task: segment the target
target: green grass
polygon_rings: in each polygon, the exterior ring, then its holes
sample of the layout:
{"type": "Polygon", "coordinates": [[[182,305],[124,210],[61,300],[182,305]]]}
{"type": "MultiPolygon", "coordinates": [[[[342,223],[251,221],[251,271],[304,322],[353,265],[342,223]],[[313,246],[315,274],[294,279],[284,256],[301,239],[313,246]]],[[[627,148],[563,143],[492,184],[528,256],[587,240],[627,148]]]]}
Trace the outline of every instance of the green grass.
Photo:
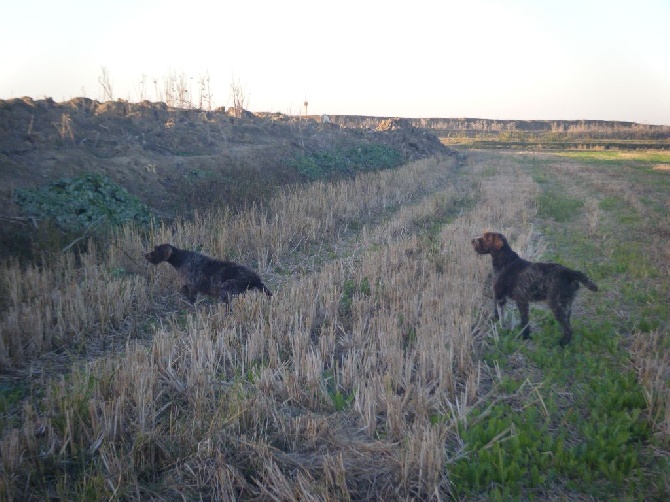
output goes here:
{"type": "Polygon", "coordinates": [[[650,138],[637,140],[633,139],[601,139],[570,137],[560,134],[536,132],[484,132],[480,131],[474,136],[469,137],[462,135],[451,137],[440,137],[440,141],[447,146],[466,149],[509,150],[515,150],[528,149],[550,151],[565,155],[583,156],[587,158],[594,155],[614,156],[618,154],[627,152],[646,155],[648,151],[660,152],[662,158],[662,154],[667,152],[669,145],[667,139],[650,138]]]}
{"type": "MultiPolygon", "coordinates": [[[[450,471],[459,494],[465,498],[484,493],[492,500],[531,499],[547,484],[595,497],[640,499],[663,490],[663,485],[649,475],[650,457],[645,445],[653,441],[651,428],[645,419],[646,401],[633,369],[621,370],[627,366],[626,352],[620,347],[614,326],[591,323],[574,323],[577,335],[570,346],[564,349],[557,345],[559,334],[555,324],[550,323],[533,335],[533,342],[523,343],[506,333],[485,357],[489,365],[498,365],[505,375],[492,394],[502,396],[496,404],[478,407],[467,420],[471,423],[462,433],[469,454],[455,463],[450,471]],[[530,383],[525,371],[514,370],[512,362],[524,358],[536,374],[542,374],[542,381],[530,383]]],[[[660,458],[653,469],[668,473],[668,461],[660,458]]]]}
{"type": "Polygon", "coordinates": [[[340,311],[345,316],[351,315],[351,310],[355,294],[356,295],[362,295],[369,296],[371,292],[369,280],[366,276],[358,283],[353,279],[346,279],[342,288],[342,294],[340,300],[340,311]]]}
{"type": "Polygon", "coordinates": [[[558,193],[549,192],[541,195],[538,202],[539,207],[538,212],[540,217],[548,219],[552,219],[557,222],[567,222],[577,217],[584,205],[584,201],[558,193]]]}
{"type": "MultiPolygon", "coordinates": [[[[585,202],[584,193],[569,186],[580,181],[554,175],[552,164],[531,159],[519,160],[543,189],[538,201],[537,225],[552,251],[542,259],[556,261],[584,271],[600,285],[599,294],[581,290],[581,306],[572,321],[574,334],[572,343],[565,348],[559,347],[560,329],[548,311],[531,308],[531,321],[536,327],[529,342],[519,339],[517,330],[499,329],[500,337],[482,356],[489,367],[499,367],[501,376],[490,393],[494,397],[475,408],[461,428],[466,453],[451,465],[452,478],[458,497],[494,500],[545,500],[547,489],[564,494],[566,500],[584,496],[604,500],[668,500],[669,458],[654,451],[668,451],[668,440],[654,433],[645,395],[630,361],[627,338],[635,331],[667,330],[670,308],[666,299],[670,289],[659,274],[655,255],[650,255],[644,231],[656,223],[648,220],[634,206],[612,194],[587,193],[597,199],[602,214],[598,230],[601,241],[588,233],[580,214],[585,202]]],[[[569,152],[561,154],[592,163],[595,169],[611,169],[609,162],[668,162],[670,153],[639,153],[625,158],[618,152],[569,152]]],[[[652,171],[635,171],[635,186],[648,186],[652,171]]]]}
{"type": "Polygon", "coordinates": [[[583,151],[567,151],[558,153],[557,155],[568,157],[584,162],[628,162],[661,163],[670,163],[670,151],[658,150],[640,150],[632,151],[610,150],[601,151],[595,150],[587,150],[583,151]]]}
{"type": "Polygon", "coordinates": [[[28,385],[22,382],[14,384],[10,382],[2,382],[0,385],[0,430],[5,430],[12,426],[17,427],[20,423],[18,417],[11,414],[11,411],[29,395],[30,391],[28,385]]]}

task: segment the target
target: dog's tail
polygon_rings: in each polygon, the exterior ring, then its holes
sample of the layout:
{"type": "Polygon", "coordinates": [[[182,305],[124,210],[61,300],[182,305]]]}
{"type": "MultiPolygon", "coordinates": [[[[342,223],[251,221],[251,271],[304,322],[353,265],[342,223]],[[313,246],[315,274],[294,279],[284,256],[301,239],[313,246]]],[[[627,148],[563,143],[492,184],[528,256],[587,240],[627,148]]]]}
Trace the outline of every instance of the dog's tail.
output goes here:
{"type": "Polygon", "coordinates": [[[588,289],[595,292],[598,291],[598,286],[592,281],[583,273],[578,271],[573,271],[573,275],[574,279],[578,281],[584,285],[588,289]]]}

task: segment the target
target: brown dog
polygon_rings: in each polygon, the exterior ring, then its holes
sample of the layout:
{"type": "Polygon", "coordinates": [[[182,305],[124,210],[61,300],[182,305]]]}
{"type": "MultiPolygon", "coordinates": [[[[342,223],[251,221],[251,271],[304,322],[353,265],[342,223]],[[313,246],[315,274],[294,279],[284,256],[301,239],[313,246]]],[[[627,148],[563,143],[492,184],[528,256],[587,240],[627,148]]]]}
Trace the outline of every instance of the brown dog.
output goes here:
{"type": "Polygon", "coordinates": [[[530,337],[529,315],[529,302],[546,301],[563,330],[562,347],[570,342],[572,335],[570,323],[571,307],[580,283],[592,291],[597,291],[598,287],[585,274],[554,263],[533,263],[520,258],[518,254],[512,250],[504,236],[500,233],[486,232],[482,237],[471,240],[474,250],[480,254],[491,254],[493,267],[494,318],[498,320],[508,297],[516,302],[521,318],[523,339],[530,337]]]}
{"type": "Polygon", "coordinates": [[[253,270],[243,265],[228,261],[222,261],[194,252],[180,249],[168,244],[162,244],[155,247],[153,251],[145,254],[145,258],[151,263],[157,265],[162,262],[170,263],[186,283],[180,290],[192,304],[196,301],[197,293],[208,295],[220,299],[228,305],[232,297],[251,289],[258,289],[270,297],[272,294],[253,270]]]}

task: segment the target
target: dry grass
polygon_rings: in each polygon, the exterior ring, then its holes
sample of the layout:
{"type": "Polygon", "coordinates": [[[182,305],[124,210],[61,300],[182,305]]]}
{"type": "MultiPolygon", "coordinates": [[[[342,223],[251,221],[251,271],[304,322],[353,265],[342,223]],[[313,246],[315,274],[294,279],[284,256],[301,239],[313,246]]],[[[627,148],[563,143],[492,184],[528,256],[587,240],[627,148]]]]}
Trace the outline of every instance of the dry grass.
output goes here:
{"type": "MultiPolygon", "coordinates": [[[[0,324],[0,371],[22,365],[33,357],[63,347],[76,347],[92,337],[103,337],[123,319],[145,316],[150,308],[148,300],[157,289],[164,289],[174,281],[175,275],[149,268],[141,256],[150,246],[141,233],[131,227],[125,227],[102,254],[91,248],[79,264],[71,254],[53,257],[47,266],[22,268],[16,263],[3,264],[1,273],[5,307],[0,324]]],[[[317,183],[307,188],[287,191],[272,201],[268,209],[253,207],[235,217],[225,211],[206,214],[192,222],[182,221],[171,227],[161,226],[149,237],[152,243],[170,242],[188,248],[196,247],[216,256],[225,256],[256,265],[264,273],[271,266],[277,267],[314,244],[332,242],[346,232],[349,225],[371,219],[387,210],[417,198],[435,187],[445,187],[449,169],[439,166],[437,159],[415,163],[401,170],[381,172],[334,184],[317,183]]]]}
{"type": "Polygon", "coordinates": [[[636,333],[631,350],[633,361],[638,374],[638,379],[643,387],[651,421],[657,433],[666,441],[670,438],[670,389],[668,385],[670,378],[670,356],[665,348],[667,335],[658,330],[648,333],[636,333]]]}
{"type": "MultiPolygon", "coordinates": [[[[65,375],[39,374],[30,388],[44,389],[39,399],[25,398],[2,423],[0,499],[83,498],[137,500],[196,499],[331,500],[448,499],[451,495],[447,459],[457,457],[461,447],[457,427],[482,394],[482,368],[477,349],[487,336],[490,305],[482,290],[491,264],[471,252],[470,239],[488,228],[502,230],[526,257],[541,253],[542,243],[532,230],[538,190],[531,178],[502,156],[467,165],[468,173],[455,176],[450,160],[434,159],[333,184],[320,183],[282,193],[265,208],[254,207],[238,216],[222,211],[157,229],[148,239],[130,226],[119,233],[103,253],[91,248],[79,264],[66,254],[42,269],[6,264],[2,270],[5,307],[2,312],[0,358],[3,371],[30,367],[49,351],[84,348],[122,331],[126,340],[123,350],[76,364],[65,375]],[[272,300],[252,293],[235,300],[232,312],[208,301],[189,309],[174,300],[175,276],[169,267],[150,268],[142,261],[142,251],[161,241],[255,264],[273,287],[272,300]],[[133,341],[150,331],[152,336],[145,344],[133,341]]],[[[643,356],[640,365],[652,388],[656,375],[643,356]]]]}
{"type": "Polygon", "coordinates": [[[29,266],[24,268],[14,262],[4,265],[1,272],[4,309],[0,321],[0,372],[29,361],[33,358],[62,347],[77,348],[93,340],[104,344],[104,339],[111,331],[120,329],[125,319],[139,311],[146,311],[148,305],[146,284],[141,276],[125,275],[119,278],[107,264],[102,263],[96,250],[91,247],[87,253],[79,258],[79,264],[72,254],[63,254],[57,257],[46,267],[29,266]]]}

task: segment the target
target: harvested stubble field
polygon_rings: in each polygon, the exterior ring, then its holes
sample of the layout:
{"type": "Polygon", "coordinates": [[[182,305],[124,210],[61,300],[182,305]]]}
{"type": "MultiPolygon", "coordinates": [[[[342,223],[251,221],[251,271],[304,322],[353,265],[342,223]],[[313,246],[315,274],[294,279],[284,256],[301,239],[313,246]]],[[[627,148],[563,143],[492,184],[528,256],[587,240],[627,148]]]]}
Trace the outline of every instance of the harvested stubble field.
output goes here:
{"type": "Polygon", "coordinates": [[[423,160],[393,170],[361,174],[355,179],[289,189],[266,204],[237,215],[215,211],[147,234],[126,226],[102,249],[92,248],[78,259],[63,254],[40,268],[3,265],[0,365],[3,375],[0,408],[0,498],[7,500],[526,500],[664,500],[670,495],[668,459],[670,428],[668,309],[669,279],[668,175],[643,159],[605,159],[529,153],[469,152],[464,163],[448,157],[423,160]],[[484,229],[502,230],[522,257],[552,259],[585,272],[599,284],[601,293],[580,292],[573,311],[574,340],[566,349],[558,348],[559,330],[542,306],[531,309],[534,339],[522,342],[516,314],[511,308],[501,325],[490,323],[492,301],[485,287],[491,263],[473,252],[469,241],[484,229]],[[234,301],[232,312],[207,299],[191,307],[179,298],[175,272],[168,266],[151,268],[141,254],[161,241],[254,265],[275,295],[249,294],[234,301]]]}

